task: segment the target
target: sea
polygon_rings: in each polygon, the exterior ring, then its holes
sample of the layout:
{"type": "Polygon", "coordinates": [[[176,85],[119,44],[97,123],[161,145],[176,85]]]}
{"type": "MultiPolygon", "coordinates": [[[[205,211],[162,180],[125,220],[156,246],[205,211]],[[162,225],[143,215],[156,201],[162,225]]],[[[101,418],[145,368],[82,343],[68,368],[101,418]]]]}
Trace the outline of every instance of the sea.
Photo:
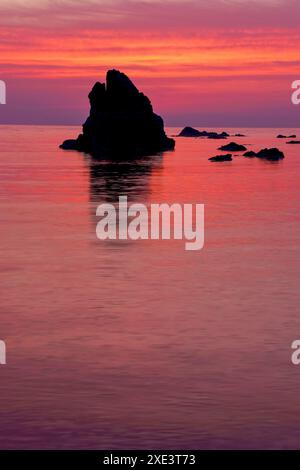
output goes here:
{"type": "MultiPolygon", "coordinates": [[[[80,152],[60,150],[59,143],[68,138],[74,138],[81,130],[75,126],[7,126],[0,126],[0,241],[0,339],[6,343],[6,365],[0,365],[0,449],[279,449],[300,448],[300,367],[292,363],[292,342],[300,338],[300,185],[300,145],[287,145],[287,139],[276,139],[278,133],[300,135],[300,129],[206,129],[245,134],[245,137],[230,137],[227,141],[177,137],[175,151],[131,161],[97,161],[80,152]],[[128,201],[149,205],[153,203],[205,204],[204,247],[197,251],[185,250],[183,240],[99,240],[96,235],[96,207],[103,203],[116,203],[120,195],[128,196],[128,201]],[[241,152],[234,154],[232,162],[212,163],[208,158],[222,153],[216,148],[232,140],[256,151],[265,147],[278,147],[286,156],[278,162],[243,157],[241,152]]],[[[168,135],[177,135],[180,128],[167,128],[168,135]]]]}

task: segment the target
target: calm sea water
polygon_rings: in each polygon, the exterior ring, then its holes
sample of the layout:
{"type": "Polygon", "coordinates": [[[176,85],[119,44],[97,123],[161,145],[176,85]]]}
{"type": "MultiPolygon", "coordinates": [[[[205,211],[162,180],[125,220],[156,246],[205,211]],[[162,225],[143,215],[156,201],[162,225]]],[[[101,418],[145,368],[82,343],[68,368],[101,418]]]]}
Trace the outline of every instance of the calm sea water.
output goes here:
{"type": "MultiPolygon", "coordinates": [[[[221,129],[245,133],[248,137],[232,139],[256,150],[266,146],[277,146],[286,152],[285,161],[273,163],[238,156],[230,163],[212,163],[208,161],[222,141],[178,138],[175,152],[145,159],[138,163],[93,163],[88,156],[57,148],[61,141],[78,133],[75,127],[1,126],[0,133],[1,303],[0,336],[7,344],[7,365],[0,368],[0,448],[58,448],[120,449],[155,448],[300,448],[300,368],[291,364],[291,341],[300,338],[300,246],[299,186],[300,146],[291,146],[274,137],[283,129],[221,129]],[[182,241],[98,241],[95,234],[97,205],[105,201],[115,202],[121,193],[134,202],[205,203],[205,247],[201,252],[187,252],[182,241]]],[[[178,129],[169,129],[169,134],[175,134],[178,129]]],[[[294,128],[287,133],[300,133],[294,128]]]]}

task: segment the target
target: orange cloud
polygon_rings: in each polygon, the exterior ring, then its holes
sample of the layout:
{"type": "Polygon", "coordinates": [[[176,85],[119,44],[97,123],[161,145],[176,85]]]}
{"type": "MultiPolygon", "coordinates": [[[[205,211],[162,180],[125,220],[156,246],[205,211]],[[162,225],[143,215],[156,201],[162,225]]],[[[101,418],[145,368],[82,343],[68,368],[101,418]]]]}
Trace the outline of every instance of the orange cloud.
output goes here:
{"type": "MultiPolygon", "coordinates": [[[[32,0],[16,8],[17,0],[12,0],[0,6],[0,26],[1,78],[7,80],[13,101],[17,102],[22,116],[21,106],[28,110],[28,101],[30,98],[32,116],[49,116],[49,103],[45,96],[51,95],[50,103],[59,105],[61,114],[61,91],[59,87],[63,87],[65,105],[79,121],[88,90],[97,79],[103,80],[105,72],[108,68],[116,67],[129,74],[141,88],[147,92],[157,107],[173,122],[176,116],[196,116],[200,109],[209,108],[209,112],[223,115],[230,105],[233,114],[245,113],[244,106],[252,109],[254,105],[262,116],[263,107],[274,111],[274,98],[280,107],[284,106],[290,110],[289,83],[300,75],[300,61],[296,44],[299,44],[300,30],[294,27],[291,11],[287,17],[285,8],[297,5],[294,1],[278,2],[273,6],[271,1],[251,2],[233,2],[229,4],[214,0],[208,6],[202,2],[171,1],[159,2],[108,1],[100,7],[93,1],[80,2],[75,0],[52,2],[32,0]],[[23,93],[25,81],[27,93],[23,93]]],[[[18,108],[16,104],[14,108],[5,108],[12,117],[18,108]]]]}

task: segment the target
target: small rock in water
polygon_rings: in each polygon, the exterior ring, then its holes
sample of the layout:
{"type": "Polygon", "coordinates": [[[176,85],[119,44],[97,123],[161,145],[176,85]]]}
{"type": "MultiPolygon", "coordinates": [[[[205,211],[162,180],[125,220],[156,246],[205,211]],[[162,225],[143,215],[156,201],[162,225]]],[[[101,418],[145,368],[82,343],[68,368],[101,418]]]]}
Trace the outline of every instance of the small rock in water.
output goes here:
{"type": "Polygon", "coordinates": [[[244,134],[240,134],[238,133],[233,135],[236,137],[245,137],[245,135],[244,134]]]}
{"type": "Polygon", "coordinates": [[[276,136],[278,137],[276,138],[296,138],[297,136],[295,134],[287,136],[285,135],[280,134],[276,136]]]}
{"type": "Polygon", "coordinates": [[[180,137],[206,137],[210,139],[224,139],[230,135],[226,132],[221,132],[221,133],[205,131],[200,131],[194,128],[187,126],[177,135],[180,137]]]}
{"type": "Polygon", "coordinates": [[[229,144],[222,146],[219,148],[217,149],[220,150],[233,152],[244,151],[248,149],[245,146],[238,144],[234,142],[230,142],[229,144]]]}
{"type": "Polygon", "coordinates": [[[201,136],[201,132],[198,130],[188,126],[183,129],[182,130],[178,135],[178,136],[185,137],[199,137],[201,136]]]}
{"type": "Polygon", "coordinates": [[[210,139],[225,139],[228,137],[223,133],[219,134],[214,132],[210,132],[207,134],[207,138],[210,139]]]}
{"type": "Polygon", "coordinates": [[[226,154],[224,155],[219,155],[209,158],[209,160],[213,162],[217,162],[232,161],[232,155],[230,154],[226,154]]]}
{"type": "Polygon", "coordinates": [[[256,157],[256,152],[252,151],[248,151],[244,153],[243,156],[251,158],[254,157],[256,157]]]}
{"type": "Polygon", "coordinates": [[[67,139],[69,140],[65,140],[59,147],[66,150],[77,150],[78,145],[77,144],[77,140],[73,139],[67,139]]]}
{"type": "Polygon", "coordinates": [[[265,148],[256,153],[256,157],[259,158],[274,161],[280,160],[284,158],[284,156],[283,152],[276,148],[269,148],[271,149],[265,148]]]}
{"type": "Polygon", "coordinates": [[[286,142],[288,144],[300,144],[300,141],[298,140],[294,140],[286,142]]]}

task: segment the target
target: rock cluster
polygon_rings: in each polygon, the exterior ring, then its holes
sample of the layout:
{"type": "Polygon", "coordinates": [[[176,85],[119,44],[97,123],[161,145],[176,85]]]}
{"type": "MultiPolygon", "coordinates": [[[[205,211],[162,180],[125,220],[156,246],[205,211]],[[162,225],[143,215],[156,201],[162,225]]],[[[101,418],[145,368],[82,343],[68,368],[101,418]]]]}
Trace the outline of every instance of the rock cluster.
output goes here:
{"type": "Polygon", "coordinates": [[[255,157],[272,161],[276,161],[280,160],[284,158],[284,154],[283,152],[276,148],[266,148],[259,151],[260,152],[249,151],[245,153],[244,154],[245,157],[255,157]]]}
{"type": "Polygon", "coordinates": [[[209,139],[226,139],[229,135],[228,133],[224,131],[220,133],[207,131],[200,131],[194,128],[187,126],[187,127],[183,128],[181,132],[177,135],[180,137],[205,137],[209,139]]]}
{"type": "Polygon", "coordinates": [[[278,137],[277,138],[285,139],[288,138],[296,138],[297,136],[295,134],[288,136],[280,134],[276,136],[278,137]]]}

